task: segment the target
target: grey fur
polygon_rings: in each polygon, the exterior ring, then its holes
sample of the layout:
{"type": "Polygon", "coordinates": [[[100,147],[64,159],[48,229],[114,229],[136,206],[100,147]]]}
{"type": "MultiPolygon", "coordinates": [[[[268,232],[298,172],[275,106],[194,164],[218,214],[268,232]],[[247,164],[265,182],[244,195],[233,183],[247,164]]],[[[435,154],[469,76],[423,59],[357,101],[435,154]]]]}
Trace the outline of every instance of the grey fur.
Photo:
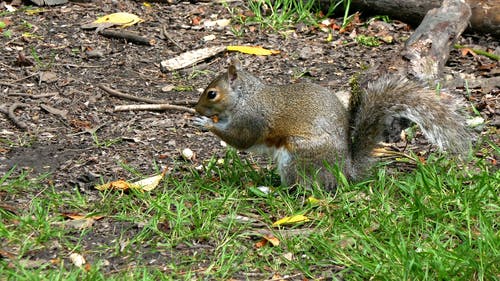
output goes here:
{"type": "Polygon", "coordinates": [[[325,167],[337,165],[348,179],[359,179],[373,162],[371,155],[372,150],[383,138],[389,120],[395,117],[408,119],[418,124],[428,139],[440,148],[447,148],[455,152],[465,152],[469,145],[469,135],[463,125],[463,119],[456,113],[454,107],[439,100],[433,91],[423,89],[403,78],[392,76],[385,76],[368,85],[362,94],[357,108],[349,112],[332,91],[318,85],[305,83],[276,86],[267,85],[237,65],[231,65],[226,73],[215,79],[207,88],[200,98],[195,110],[204,116],[195,119],[195,124],[209,130],[234,147],[244,150],[269,152],[276,160],[283,185],[303,184],[308,185],[317,184],[327,189],[333,189],[337,183],[335,176],[325,167]],[[216,98],[209,98],[209,92],[217,93],[216,98]],[[219,117],[217,122],[209,118],[214,116],[219,117]]]}

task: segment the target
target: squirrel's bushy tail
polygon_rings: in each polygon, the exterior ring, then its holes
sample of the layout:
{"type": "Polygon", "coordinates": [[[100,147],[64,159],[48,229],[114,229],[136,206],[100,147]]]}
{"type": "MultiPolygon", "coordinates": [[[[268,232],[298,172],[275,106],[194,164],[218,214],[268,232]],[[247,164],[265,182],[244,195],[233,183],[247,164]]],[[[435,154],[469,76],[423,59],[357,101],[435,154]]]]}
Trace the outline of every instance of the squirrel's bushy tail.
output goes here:
{"type": "Polygon", "coordinates": [[[457,102],[451,97],[438,96],[435,91],[423,88],[400,76],[383,76],[367,86],[363,93],[359,95],[351,112],[352,127],[351,136],[352,144],[351,148],[353,163],[358,171],[364,171],[372,161],[371,152],[379,142],[383,140],[386,124],[394,118],[406,118],[418,124],[426,138],[441,149],[445,148],[456,153],[465,153],[470,147],[470,134],[466,131],[464,118],[457,113],[457,102]]]}

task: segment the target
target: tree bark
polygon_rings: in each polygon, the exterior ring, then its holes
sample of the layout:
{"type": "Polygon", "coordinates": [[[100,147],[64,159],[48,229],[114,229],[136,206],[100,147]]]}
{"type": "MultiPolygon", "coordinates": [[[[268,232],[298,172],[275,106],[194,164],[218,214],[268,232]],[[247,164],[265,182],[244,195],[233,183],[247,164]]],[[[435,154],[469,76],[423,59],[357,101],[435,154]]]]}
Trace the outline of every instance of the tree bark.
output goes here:
{"type": "MultiPolygon", "coordinates": [[[[364,15],[387,15],[391,17],[416,26],[420,23],[428,11],[434,8],[441,7],[442,0],[352,0],[351,5],[351,11],[357,10],[361,11],[364,15]]],[[[472,12],[470,23],[469,30],[484,34],[489,33],[495,37],[500,38],[500,0],[465,0],[470,7],[472,12]]],[[[325,5],[329,5],[330,0],[320,0],[325,5]]]]}
{"type": "Polygon", "coordinates": [[[434,84],[441,78],[443,67],[448,59],[450,50],[467,26],[468,20],[471,16],[471,10],[468,4],[463,0],[444,0],[441,6],[428,11],[421,23],[406,42],[399,58],[393,63],[404,71],[406,76],[422,82],[434,84]]]}

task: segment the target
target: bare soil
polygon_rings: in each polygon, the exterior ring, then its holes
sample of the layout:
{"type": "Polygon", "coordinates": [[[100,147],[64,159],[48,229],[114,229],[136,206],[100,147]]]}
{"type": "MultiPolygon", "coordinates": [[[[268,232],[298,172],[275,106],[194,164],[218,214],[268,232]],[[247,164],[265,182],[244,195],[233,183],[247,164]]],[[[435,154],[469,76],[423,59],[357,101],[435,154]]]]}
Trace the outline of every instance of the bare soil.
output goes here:
{"type": "MultiPolygon", "coordinates": [[[[363,69],[383,63],[398,54],[401,44],[411,33],[411,27],[401,22],[361,24],[342,34],[334,30],[332,40],[327,40],[328,34],[317,28],[300,24],[280,32],[261,29],[258,25],[241,26],[237,21],[227,27],[205,26],[204,22],[232,18],[229,10],[221,4],[210,2],[183,2],[173,5],[154,3],[149,7],[138,1],[97,0],[84,3],[71,2],[63,6],[43,7],[36,13],[21,12],[0,16],[0,20],[8,19],[9,25],[3,30],[11,30],[11,36],[0,36],[0,107],[7,108],[16,103],[23,105],[14,111],[15,116],[27,127],[23,129],[5,114],[0,113],[0,176],[14,168],[11,177],[28,170],[30,178],[47,173],[47,184],[62,190],[77,188],[92,200],[98,192],[93,186],[101,180],[128,179],[134,176],[124,165],[148,175],[164,167],[195,167],[215,154],[223,155],[226,148],[213,136],[194,127],[191,122],[192,114],[180,111],[136,111],[114,112],[114,106],[125,104],[141,104],[134,101],[112,97],[98,87],[102,83],[127,94],[183,103],[197,100],[200,92],[218,72],[223,71],[233,54],[225,53],[192,67],[172,73],[161,73],[159,62],[183,52],[179,47],[189,50],[218,45],[257,45],[282,51],[277,55],[264,57],[238,55],[245,67],[270,83],[283,84],[304,80],[309,80],[335,90],[347,90],[349,77],[363,69]],[[123,40],[106,38],[92,30],[83,30],[80,25],[91,22],[101,15],[122,11],[137,14],[145,22],[126,28],[156,41],[152,46],[140,45],[123,40]],[[393,43],[383,43],[377,47],[367,47],[354,42],[354,33],[369,35],[384,34],[393,38],[393,43]],[[190,161],[183,160],[180,152],[186,148],[194,150],[196,157],[190,161]],[[163,26],[179,46],[160,36],[163,26]],[[215,40],[205,41],[204,36],[215,35],[215,40]],[[238,37],[232,32],[232,28],[242,33],[238,37]]],[[[454,94],[466,98],[467,104],[475,106],[486,122],[477,131],[498,143],[500,75],[499,62],[468,52],[452,50],[446,69],[447,89],[454,94]]],[[[486,35],[464,34],[460,43],[500,54],[500,42],[486,35]]],[[[229,4],[237,13],[246,14],[248,10],[242,2],[236,1],[229,4]]],[[[97,233],[86,236],[86,244],[98,243],[104,238],[97,233]]],[[[7,199],[6,195],[0,194],[1,201],[7,199]]],[[[494,155],[482,155],[493,160],[494,155]]]]}

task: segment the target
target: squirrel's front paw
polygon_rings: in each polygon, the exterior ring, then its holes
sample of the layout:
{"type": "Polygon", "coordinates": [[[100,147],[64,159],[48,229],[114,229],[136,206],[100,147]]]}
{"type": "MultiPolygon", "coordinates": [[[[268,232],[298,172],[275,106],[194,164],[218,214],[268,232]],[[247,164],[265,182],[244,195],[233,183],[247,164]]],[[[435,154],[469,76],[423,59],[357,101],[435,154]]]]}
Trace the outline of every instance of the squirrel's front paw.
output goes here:
{"type": "Polygon", "coordinates": [[[200,116],[202,117],[197,117],[193,118],[193,124],[200,127],[208,129],[212,126],[213,126],[213,121],[209,118],[205,116],[200,116]]]}

